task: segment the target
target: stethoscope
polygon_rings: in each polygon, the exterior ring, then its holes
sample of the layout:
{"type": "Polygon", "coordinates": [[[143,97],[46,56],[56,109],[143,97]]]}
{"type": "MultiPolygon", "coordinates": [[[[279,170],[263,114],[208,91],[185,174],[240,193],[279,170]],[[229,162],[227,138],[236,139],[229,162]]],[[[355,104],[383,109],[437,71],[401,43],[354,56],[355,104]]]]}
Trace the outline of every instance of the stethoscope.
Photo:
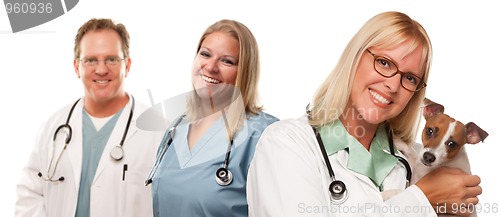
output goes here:
{"type": "MultiPolygon", "coordinates": [[[[43,177],[42,173],[38,171],[38,176],[45,181],[57,182],[64,181],[64,177],[62,176],[57,179],[53,179],[60,159],[63,153],[67,147],[71,140],[72,136],[72,128],[69,124],[73,112],[80,99],[78,99],[72,106],[67,117],[66,122],[58,127],[55,132],[53,136],[52,146],[53,146],[52,156],[47,170],[47,177],[43,177]],[[55,152],[55,141],[58,134],[62,129],[67,129],[67,136],[65,140],[65,143],[55,162],[53,170],[51,170],[53,164],[55,152]]],[[[123,146],[129,128],[132,120],[135,103],[134,97],[131,94],[132,103],[129,116],[127,122],[126,126],[119,145],[115,146],[110,152],[110,157],[116,161],[120,161],[124,157],[124,153],[123,146]]]]}
{"type": "MultiPolygon", "coordinates": [[[[145,183],[146,186],[152,183],[157,170],[162,161],[165,154],[172,142],[174,137],[175,132],[175,128],[178,126],[185,116],[184,114],[177,118],[177,119],[169,130],[168,130],[160,143],[160,149],[157,155],[155,163],[146,180],[145,183]]],[[[233,173],[228,169],[230,154],[233,143],[233,136],[229,136],[229,142],[223,164],[223,166],[216,170],[215,175],[215,180],[218,185],[223,186],[230,185],[233,179],[233,173]]],[[[228,135],[229,133],[228,122],[224,111],[222,111],[224,122],[227,129],[228,135]]]]}
{"type": "MultiPolygon", "coordinates": [[[[319,145],[321,151],[331,179],[333,180],[329,186],[329,192],[332,197],[331,202],[334,204],[341,204],[345,202],[349,196],[347,188],[344,182],[340,180],[336,179],[335,175],[330,162],[320,135],[320,134],[315,127],[312,127],[319,145]]],[[[395,154],[392,134],[392,130],[389,124],[385,124],[386,132],[387,132],[390,149],[390,154],[397,158],[403,165],[407,171],[406,178],[407,185],[409,184],[411,179],[412,173],[411,168],[407,160],[402,157],[395,154]]]]}

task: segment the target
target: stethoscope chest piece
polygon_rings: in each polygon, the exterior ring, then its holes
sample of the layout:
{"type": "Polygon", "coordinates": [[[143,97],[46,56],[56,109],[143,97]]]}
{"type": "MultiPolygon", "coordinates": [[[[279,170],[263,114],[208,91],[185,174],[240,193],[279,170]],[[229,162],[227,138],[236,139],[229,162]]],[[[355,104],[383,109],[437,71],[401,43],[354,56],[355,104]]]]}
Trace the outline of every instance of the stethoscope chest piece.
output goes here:
{"type": "Polygon", "coordinates": [[[348,194],[346,186],[343,182],[339,180],[334,180],[329,186],[329,191],[332,197],[331,202],[334,204],[340,204],[344,203],[347,199],[348,198],[348,194]]]}
{"type": "Polygon", "coordinates": [[[231,172],[227,169],[223,167],[224,168],[219,168],[216,172],[215,177],[216,175],[216,182],[221,186],[225,186],[229,185],[232,181],[233,180],[233,176],[231,172]]]}
{"type": "Polygon", "coordinates": [[[123,148],[120,146],[115,146],[110,152],[110,154],[111,158],[117,161],[119,161],[123,158],[124,154],[123,148]]]}

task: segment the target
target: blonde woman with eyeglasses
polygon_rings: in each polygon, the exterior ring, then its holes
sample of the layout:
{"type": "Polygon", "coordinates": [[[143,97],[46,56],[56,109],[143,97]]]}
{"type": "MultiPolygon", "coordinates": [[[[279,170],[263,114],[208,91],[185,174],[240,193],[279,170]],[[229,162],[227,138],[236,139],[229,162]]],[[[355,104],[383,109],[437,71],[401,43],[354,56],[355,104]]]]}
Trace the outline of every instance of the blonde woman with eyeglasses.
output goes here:
{"type": "MultiPolygon", "coordinates": [[[[431,63],[432,53],[431,43],[425,30],[418,22],[401,12],[386,12],[377,15],[367,21],[347,45],[336,66],[316,92],[304,118],[296,120],[284,120],[271,125],[263,134],[257,145],[256,152],[250,168],[247,188],[250,216],[258,217],[333,216],[436,216],[436,211],[443,211],[442,206],[448,206],[447,212],[452,212],[452,204],[476,204],[481,190],[479,177],[465,174],[461,171],[448,168],[439,169],[424,177],[414,185],[406,186],[412,171],[403,155],[391,145],[395,140],[409,144],[415,143],[420,115],[420,106],[425,96],[425,89],[431,63]],[[400,193],[384,202],[381,192],[390,189],[401,189],[400,193]]],[[[469,213],[457,213],[465,216],[469,213]]]]}

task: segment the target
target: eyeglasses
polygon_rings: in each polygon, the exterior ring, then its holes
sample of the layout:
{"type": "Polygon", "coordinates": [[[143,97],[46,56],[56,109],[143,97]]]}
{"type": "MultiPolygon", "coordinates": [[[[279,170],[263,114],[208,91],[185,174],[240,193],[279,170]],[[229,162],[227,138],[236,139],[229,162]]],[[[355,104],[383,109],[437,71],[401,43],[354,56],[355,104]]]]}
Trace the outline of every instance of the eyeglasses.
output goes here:
{"type": "Polygon", "coordinates": [[[415,75],[411,73],[407,73],[399,71],[399,70],[395,63],[384,57],[376,55],[367,49],[366,51],[374,57],[374,68],[382,77],[389,78],[394,76],[397,74],[401,74],[401,84],[403,88],[409,91],[413,92],[417,92],[426,86],[422,79],[415,75]]]}
{"type": "Polygon", "coordinates": [[[116,56],[109,56],[111,57],[107,57],[103,60],[100,60],[96,58],[92,57],[93,58],[85,58],[79,59],[83,66],[88,68],[92,68],[97,66],[99,62],[100,61],[104,61],[104,63],[108,66],[116,66],[120,64],[125,58],[121,58],[116,56]]]}

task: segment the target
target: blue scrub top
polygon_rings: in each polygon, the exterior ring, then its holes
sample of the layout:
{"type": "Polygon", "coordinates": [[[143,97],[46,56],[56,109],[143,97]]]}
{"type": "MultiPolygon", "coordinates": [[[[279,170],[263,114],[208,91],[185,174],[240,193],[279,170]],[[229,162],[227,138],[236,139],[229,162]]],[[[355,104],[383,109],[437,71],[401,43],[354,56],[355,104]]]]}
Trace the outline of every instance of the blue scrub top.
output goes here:
{"type": "Polygon", "coordinates": [[[246,199],[246,182],[248,170],[255,151],[255,146],[265,128],[279,119],[262,112],[247,119],[240,130],[235,134],[233,145],[230,155],[228,169],[233,173],[233,182],[227,186],[221,186],[216,183],[215,176],[215,171],[223,166],[227,148],[229,143],[225,126],[221,118],[203,135],[190,151],[188,146],[187,138],[189,123],[183,122],[177,126],[175,135],[171,144],[159,166],[152,183],[153,204],[154,216],[171,217],[196,216],[233,217],[248,216],[248,207],[246,199]]]}

